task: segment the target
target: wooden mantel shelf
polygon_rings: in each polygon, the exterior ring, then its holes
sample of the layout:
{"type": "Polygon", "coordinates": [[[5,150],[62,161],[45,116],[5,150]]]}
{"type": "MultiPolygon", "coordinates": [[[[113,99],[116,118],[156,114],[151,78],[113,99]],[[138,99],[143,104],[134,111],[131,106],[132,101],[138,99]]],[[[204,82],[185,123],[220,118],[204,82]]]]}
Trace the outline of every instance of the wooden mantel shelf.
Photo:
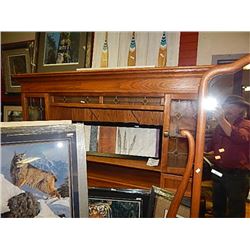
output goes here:
{"type": "Polygon", "coordinates": [[[25,83],[22,87],[22,92],[34,92],[38,93],[45,92],[49,93],[57,91],[70,93],[84,92],[98,93],[102,92],[111,93],[152,93],[152,94],[173,92],[178,93],[197,93],[198,84],[202,75],[213,66],[195,66],[193,67],[184,67],[146,68],[139,68],[107,69],[103,70],[97,69],[90,69],[79,71],[58,72],[23,74],[18,74],[12,77],[20,83],[25,83]],[[187,78],[193,78],[193,81],[188,80],[187,78]]]}
{"type": "Polygon", "coordinates": [[[152,73],[156,73],[160,74],[161,73],[165,74],[174,73],[174,74],[189,73],[196,74],[200,72],[203,73],[208,70],[215,66],[213,65],[203,65],[201,66],[187,66],[179,67],[175,66],[171,67],[126,67],[118,68],[120,67],[114,68],[89,68],[73,71],[50,72],[34,73],[16,74],[15,77],[17,79],[21,79],[23,76],[26,79],[30,78],[43,77],[51,76],[52,75],[64,77],[78,76],[87,75],[113,75],[111,76],[118,75],[118,77],[124,75],[138,74],[142,73],[151,75],[152,73]]]}

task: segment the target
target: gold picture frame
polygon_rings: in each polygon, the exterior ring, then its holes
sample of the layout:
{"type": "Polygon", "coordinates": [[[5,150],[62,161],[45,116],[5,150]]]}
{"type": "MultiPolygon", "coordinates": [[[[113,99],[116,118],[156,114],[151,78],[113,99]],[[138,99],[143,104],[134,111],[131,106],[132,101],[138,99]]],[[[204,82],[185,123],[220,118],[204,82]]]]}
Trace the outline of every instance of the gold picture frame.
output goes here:
{"type": "Polygon", "coordinates": [[[3,109],[3,114],[4,112],[3,121],[6,122],[11,122],[22,121],[23,119],[22,111],[22,107],[20,106],[4,106],[3,109]]]}

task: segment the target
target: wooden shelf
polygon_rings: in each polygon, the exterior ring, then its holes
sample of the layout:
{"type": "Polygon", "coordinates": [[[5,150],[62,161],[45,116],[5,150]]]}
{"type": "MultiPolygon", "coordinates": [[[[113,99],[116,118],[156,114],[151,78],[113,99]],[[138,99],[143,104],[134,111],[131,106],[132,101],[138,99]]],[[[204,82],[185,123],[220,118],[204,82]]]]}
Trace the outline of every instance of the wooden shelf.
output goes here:
{"type": "Polygon", "coordinates": [[[145,186],[144,185],[134,184],[128,183],[128,182],[111,179],[106,179],[102,177],[95,177],[92,176],[88,177],[88,186],[91,187],[103,187],[104,182],[106,187],[108,184],[114,188],[127,188],[144,189],[151,189],[149,188],[145,188],[145,186]]]}
{"type": "Polygon", "coordinates": [[[90,104],[72,103],[51,103],[51,106],[62,107],[66,107],[73,108],[73,107],[78,108],[82,108],[101,109],[112,109],[137,110],[143,110],[158,111],[162,111],[164,110],[164,106],[160,106],[142,105],[136,105],[130,104],[132,105],[118,104],[94,104],[88,103],[90,104]]]}
{"type": "Polygon", "coordinates": [[[98,163],[102,163],[111,165],[115,165],[124,167],[136,169],[140,169],[150,171],[160,172],[161,171],[159,166],[155,167],[146,166],[147,160],[138,160],[123,158],[105,157],[99,156],[87,155],[87,161],[98,163]]]}
{"type": "Polygon", "coordinates": [[[96,162],[88,162],[87,165],[88,182],[89,186],[104,187],[115,187],[134,188],[151,189],[152,185],[159,186],[160,184],[160,179],[161,173],[153,171],[151,172],[146,170],[133,168],[126,168],[123,166],[114,166],[110,164],[106,164],[100,163],[96,164],[96,162]]]}

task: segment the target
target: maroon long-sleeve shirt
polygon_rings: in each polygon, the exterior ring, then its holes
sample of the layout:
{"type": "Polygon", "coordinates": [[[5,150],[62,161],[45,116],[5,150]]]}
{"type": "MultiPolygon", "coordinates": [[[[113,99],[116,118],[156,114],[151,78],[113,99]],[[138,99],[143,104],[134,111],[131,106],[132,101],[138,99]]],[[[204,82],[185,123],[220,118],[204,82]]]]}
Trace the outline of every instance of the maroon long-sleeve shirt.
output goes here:
{"type": "Polygon", "coordinates": [[[250,120],[239,119],[234,122],[232,126],[232,131],[231,136],[227,136],[219,125],[216,128],[214,133],[212,145],[215,156],[215,165],[219,167],[228,168],[233,169],[231,168],[250,169],[250,161],[249,163],[250,155],[250,120]]]}

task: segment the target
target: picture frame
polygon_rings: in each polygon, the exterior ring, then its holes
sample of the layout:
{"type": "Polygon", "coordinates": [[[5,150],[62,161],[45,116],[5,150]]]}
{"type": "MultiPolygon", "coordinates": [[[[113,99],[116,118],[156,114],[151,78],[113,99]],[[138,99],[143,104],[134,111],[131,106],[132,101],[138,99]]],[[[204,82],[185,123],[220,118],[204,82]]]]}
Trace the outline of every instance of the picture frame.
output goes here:
{"type": "Polygon", "coordinates": [[[72,71],[78,68],[90,68],[91,66],[92,55],[93,39],[93,32],[41,32],[37,34],[37,72],[47,72],[68,71],[72,71]]]}
{"type": "Polygon", "coordinates": [[[84,144],[84,124],[59,124],[61,125],[27,126],[7,127],[5,126],[1,127],[1,144],[2,154],[0,178],[1,176],[1,217],[34,217],[38,218],[61,217],[71,218],[88,217],[88,198],[87,183],[86,160],[86,154],[84,144]],[[32,201],[33,206],[12,206],[12,202],[17,203],[21,198],[23,199],[21,204],[32,201]],[[34,206],[36,210],[34,213],[34,206]]]}
{"type": "Polygon", "coordinates": [[[23,120],[22,107],[20,106],[10,106],[7,105],[3,106],[3,121],[6,122],[14,122],[21,121],[23,120]]]}
{"type": "MultiPolygon", "coordinates": [[[[152,186],[150,196],[148,213],[148,217],[155,218],[166,218],[168,210],[170,206],[174,196],[174,192],[161,188],[154,186],[152,186]]],[[[190,218],[191,199],[188,197],[183,197],[176,216],[178,218],[190,218]]]]}
{"type": "Polygon", "coordinates": [[[15,81],[12,80],[11,76],[15,74],[27,73],[31,73],[31,60],[30,49],[28,48],[18,48],[16,49],[12,49],[4,50],[2,51],[3,61],[2,60],[3,66],[3,70],[5,85],[5,92],[8,93],[18,93],[22,90],[20,84],[15,81]]]}
{"type": "Polygon", "coordinates": [[[148,127],[144,126],[136,127],[132,125],[116,125],[109,123],[104,124],[98,123],[93,123],[85,122],[86,147],[87,155],[92,155],[121,158],[132,159],[143,159],[154,158],[158,159],[160,154],[160,147],[161,129],[158,127],[148,127]]]}
{"type": "Polygon", "coordinates": [[[139,189],[125,189],[103,188],[89,188],[88,190],[89,214],[89,218],[142,218],[147,217],[148,213],[148,207],[150,195],[150,191],[139,189]]]}

